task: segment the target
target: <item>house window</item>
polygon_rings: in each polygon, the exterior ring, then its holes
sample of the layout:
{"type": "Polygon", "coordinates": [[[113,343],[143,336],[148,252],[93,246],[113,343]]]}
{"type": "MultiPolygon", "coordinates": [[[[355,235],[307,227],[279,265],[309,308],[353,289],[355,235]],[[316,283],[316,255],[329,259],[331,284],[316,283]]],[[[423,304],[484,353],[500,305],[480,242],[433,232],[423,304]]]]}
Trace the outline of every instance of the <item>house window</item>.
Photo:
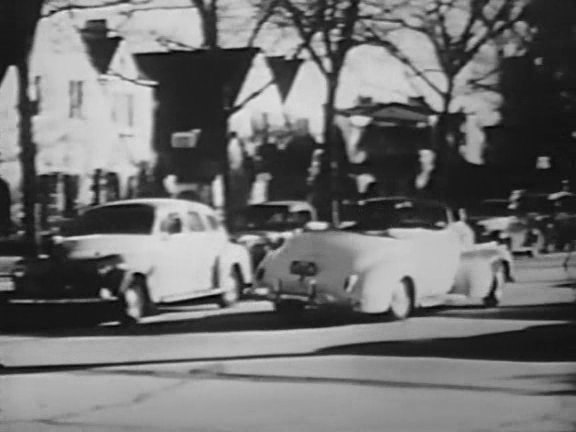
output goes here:
{"type": "Polygon", "coordinates": [[[33,80],[33,96],[32,100],[33,108],[33,112],[36,116],[40,111],[41,105],[41,96],[42,98],[41,89],[42,83],[41,76],[35,76],[33,80]]]}
{"type": "Polygon", "coordinates": [[[69,81],[69,98],[70,102],[69,117],[72,118],[83,118],[83,108],[84,86],[84,81],[69,81]]]}
{"type": "Polygon", "coordinates": [[[125,127],[134,127],[134,94],[114,94],[113,118],[115,123],[120,126],[125,127]]]}

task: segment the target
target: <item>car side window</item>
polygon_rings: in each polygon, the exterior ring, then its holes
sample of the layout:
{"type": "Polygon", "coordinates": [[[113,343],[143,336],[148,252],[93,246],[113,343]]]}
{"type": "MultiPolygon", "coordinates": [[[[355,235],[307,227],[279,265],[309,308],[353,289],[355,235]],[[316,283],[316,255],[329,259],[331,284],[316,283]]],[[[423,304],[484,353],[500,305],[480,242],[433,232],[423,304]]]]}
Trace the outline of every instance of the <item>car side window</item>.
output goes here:
{"type": "Polygon", "coordinates": [[[170,234],[174,234],[181,233],[183,229],[183,225],[181,217],[178,213],[169,213],[163,221],[161,225],[161,231],[170,234]]]}
{"type": "Polygon", "coordinates": [[[196,212],[191,211],[187,213],[187,224],[189,231],[194,232],[201,232],[206,231],[206,228],[204,224],[200,215],[196,212]]]}
{"type": "Polygon", "coordinates": [[[215,231],[216,231],[220,230],[221,226],[219,222],[214,216],[210,215],[207,216],[207,217],[210,230],[215,231]]]}
{"type": "Polygon", "coordinates": [[[303,210],[294,213],[294,222],[301,225],[304,225],[312,220],[312,216],[309,211],[303,210]]]}

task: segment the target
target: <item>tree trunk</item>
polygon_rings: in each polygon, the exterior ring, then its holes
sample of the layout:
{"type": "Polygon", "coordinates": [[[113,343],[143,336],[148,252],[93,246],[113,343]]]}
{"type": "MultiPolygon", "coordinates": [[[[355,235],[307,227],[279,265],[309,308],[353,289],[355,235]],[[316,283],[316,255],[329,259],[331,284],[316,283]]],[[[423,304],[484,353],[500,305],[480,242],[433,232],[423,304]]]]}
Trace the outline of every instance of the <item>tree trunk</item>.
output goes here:
{"type": "Polygon", "coordinates": [[[24,219],[23,221],[26,243],[31,246],[33,255],[37,252],[37,238],[36,207],[35,209],[37,191],[36,182],[36,147],[32,137],[32,104],[28,96],[29,78],[29,71],[27,57],[16,65],[18,73],[19,93],[18,99],[19,99],[18,107],[20,118],[19,138],[20,142],[20,160],[22,172],[23,207],[24,219]]]}
{"type": "Polygon", "coordinates": [[[203,24],[204,42],[205,46],[209,49],[216,49],[219,47],[218,34],[218,0],[211,0],[210,4],[206,6],[205,13],[203,19],[203,24]]]}
{"type": "Polygon", "coordinates": [[[340,198],[339,189],[339,156],[340,158],[338,143],[334,128],[336,95],[338,84],[338,74],[331,74],[327,76],[327,96],[326,103],[324,107],[324,131],[323,131],[326,156],[325,173],[327,179],[326,186],[326,191],[317,191],[326,198],[321,200],[327,208],[324,211],[329,221],[335,225],[339,224],[339,204],[340,198]]]}

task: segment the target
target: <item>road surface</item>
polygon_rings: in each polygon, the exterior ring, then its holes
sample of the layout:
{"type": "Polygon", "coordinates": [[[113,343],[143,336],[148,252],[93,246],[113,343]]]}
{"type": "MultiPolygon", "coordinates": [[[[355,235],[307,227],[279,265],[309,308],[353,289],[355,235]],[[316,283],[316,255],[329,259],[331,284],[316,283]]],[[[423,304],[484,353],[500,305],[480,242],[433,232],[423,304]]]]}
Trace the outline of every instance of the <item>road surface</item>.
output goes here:
{"type": "Polygon", "coordinates": [[[501,309],[483,309],[471,304],[427,311],[404,322],[390,322],[352,315],[307,317],[301,323],[280,322],[267,302],[246,301],[231,310],[221,310],[207,303],[170,306],[137,328],[121,328],[112,323],[96,326],[80,325],[90,318],[87,310],[71,321],[63,318],[71,311],[40,311],[20,310],[13,326],[0,334],[0,431],[227,431],[439,431],[572,432],[576,430],[576,309],[575,305],[576,265],[567,272],[560,268],[561,255],[517,260],[517,282],[508,286],[501,309]]]}

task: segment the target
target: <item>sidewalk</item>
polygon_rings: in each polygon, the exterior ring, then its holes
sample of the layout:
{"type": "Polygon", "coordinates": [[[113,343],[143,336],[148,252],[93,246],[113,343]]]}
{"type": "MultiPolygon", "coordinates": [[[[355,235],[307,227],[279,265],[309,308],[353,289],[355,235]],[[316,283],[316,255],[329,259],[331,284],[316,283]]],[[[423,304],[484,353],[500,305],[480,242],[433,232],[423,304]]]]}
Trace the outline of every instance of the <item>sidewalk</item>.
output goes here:
{"type": "Polygon", "coordinates": [[[111,368],[61,373],[5,376],[0,391],[0,405],[3,409],[0,430],[8,432],[37,431],[173,431],[264,432],[347,431],[379,432],[386,430],[398,432],[497,432],[568,432],[574,430],[576,406],[573,383],[568,383],[575,364],[531,364],[431,359],[374,358],[350,356],[326,356],[321,358],[295,358],[288,360],[260,360],[162,366],[111,368]]]}

